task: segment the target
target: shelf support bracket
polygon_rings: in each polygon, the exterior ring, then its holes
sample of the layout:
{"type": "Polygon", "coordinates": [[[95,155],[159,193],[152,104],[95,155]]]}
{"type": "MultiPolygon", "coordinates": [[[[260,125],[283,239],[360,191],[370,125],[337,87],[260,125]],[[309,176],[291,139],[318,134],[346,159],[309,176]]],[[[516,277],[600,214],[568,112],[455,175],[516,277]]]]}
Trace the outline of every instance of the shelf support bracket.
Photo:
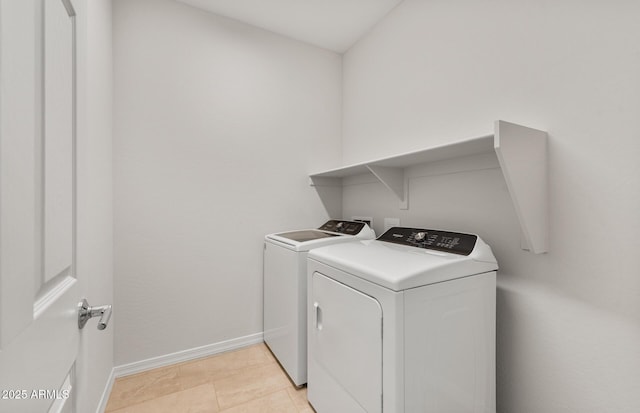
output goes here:
{"type": "Polygon", "coordinates": [[[530,128],[499,120],[495,123],[494,148],[510,194],[521,228],[524,239],[523,245],[536,254],[548,252],[548,187],[547,164],[547,132],[530,128]]]}
{"type": "Polygon", "coordinates": [[[375,177],[381,181],[384,185],[396,195],[400,202],[400,209],[408,209],[408,180],[405,175],[405,169],[403,168],[385,167],[381,166],[367,165],[367,167],[375,177]]]}

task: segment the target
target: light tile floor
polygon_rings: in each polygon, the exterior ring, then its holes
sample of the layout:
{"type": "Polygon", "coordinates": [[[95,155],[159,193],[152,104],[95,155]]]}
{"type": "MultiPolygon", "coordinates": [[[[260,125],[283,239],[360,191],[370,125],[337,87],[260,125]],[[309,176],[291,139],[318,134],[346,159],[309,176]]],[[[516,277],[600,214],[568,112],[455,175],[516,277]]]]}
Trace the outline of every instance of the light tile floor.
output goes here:
{"type": "Polygon", "coordinates": [[[165,367],[117,379],[113,387],[106,409],[106,413],[211,413],[215,412],[234,413],[314,413],[306,398],[306,388],[296,389],[292,384],[271,353],[263,343],[242,349],[188,362],[165,367]]]}

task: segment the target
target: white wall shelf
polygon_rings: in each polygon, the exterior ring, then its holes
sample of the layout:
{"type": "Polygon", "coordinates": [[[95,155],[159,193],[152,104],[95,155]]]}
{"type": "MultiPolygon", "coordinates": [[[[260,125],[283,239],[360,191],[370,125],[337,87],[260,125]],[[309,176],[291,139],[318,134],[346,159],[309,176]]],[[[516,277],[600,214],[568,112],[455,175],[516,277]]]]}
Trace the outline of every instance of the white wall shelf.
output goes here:
{"type": "Polygon", "coordinates": [[[522,231],[524,248],[536,253],[543,253],[548,251],[548,198],[547,165],[547,132],[499,120],[494,122],[494,134],[463,140],[448,144],[347,166],[316,173],[310,175],[310,185],[315,186],[342,186],[342,178],[364,174],[372,174],[392,192],[400,200],[400,209],[408,209],[408,180],[405,172],[407,168],[423,164],[485,153],[495,153],[506,182],[522,231]]]}

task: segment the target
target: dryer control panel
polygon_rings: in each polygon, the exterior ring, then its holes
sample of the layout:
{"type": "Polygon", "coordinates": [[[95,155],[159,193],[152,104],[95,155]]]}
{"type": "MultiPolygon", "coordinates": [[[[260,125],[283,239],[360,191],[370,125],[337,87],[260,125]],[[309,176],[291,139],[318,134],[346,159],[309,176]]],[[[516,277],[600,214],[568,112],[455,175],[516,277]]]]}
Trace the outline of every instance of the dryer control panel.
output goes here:
{"type": "Polygon", "coordinates": [[[346,221],[338,220],[331,220],[320,226],[319,230],[341,233],[349,235],[355,235],[359,234],[366,224],[361,222],[346,221]]]}
{"type": "Polygon", "coordinates": [[[449,232],[445,231],[426,229],[399,227],[393,227],[380,236],[377,240],[426,249],[443,251],[463,255],[469,255],[473,250],[477,239],[476,235],[449,232]]]}

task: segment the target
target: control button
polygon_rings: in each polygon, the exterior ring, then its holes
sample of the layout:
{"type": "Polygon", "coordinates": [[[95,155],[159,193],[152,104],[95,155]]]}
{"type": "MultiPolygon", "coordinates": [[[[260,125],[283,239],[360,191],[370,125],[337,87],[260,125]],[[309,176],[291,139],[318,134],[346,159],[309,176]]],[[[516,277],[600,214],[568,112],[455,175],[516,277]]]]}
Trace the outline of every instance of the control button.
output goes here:
{"type": "Polygon", "coordinates": [[[339,222],[338,224],[337,222],[336,228],[339,229],[343,227],[343,222],[339,222]]]}
{"type": "Polygon", "coordinates": [[[426,233],[424,232],[418,232],[417,234],[416,232],[414,239],[416,240],[414,241],[419,241],[419,242],[424,240],[426,236],[426,233]]]}

